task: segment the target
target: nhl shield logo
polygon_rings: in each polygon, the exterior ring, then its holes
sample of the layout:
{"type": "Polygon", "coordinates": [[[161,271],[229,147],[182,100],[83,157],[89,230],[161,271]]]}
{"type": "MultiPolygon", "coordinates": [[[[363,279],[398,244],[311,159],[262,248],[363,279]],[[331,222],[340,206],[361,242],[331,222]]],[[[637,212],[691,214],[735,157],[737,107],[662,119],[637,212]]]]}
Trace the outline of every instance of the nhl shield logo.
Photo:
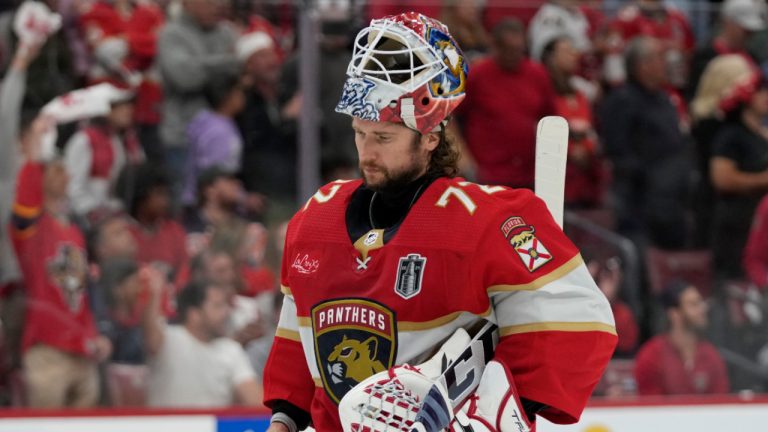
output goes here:
{"type": "Polygon", "coordinates": [[[312,308],[311,315],[315,346],[315,357],[325,391],[331,399],[337,404],[348,391],[360,382],[379,372],[387,370],[393,366],[397,349],[397,336],[395,313],[385,306],[367,299],[340,299],[320,303],[312,308]]]}
{"type": "Polygon", "coordinates": [[[427,258],[417,254],[410,254],[399,259],[398,270],[395,287],[395,292],[406,300],[416,295],[421,291],[424,269],[426,264],[427,258]]]}

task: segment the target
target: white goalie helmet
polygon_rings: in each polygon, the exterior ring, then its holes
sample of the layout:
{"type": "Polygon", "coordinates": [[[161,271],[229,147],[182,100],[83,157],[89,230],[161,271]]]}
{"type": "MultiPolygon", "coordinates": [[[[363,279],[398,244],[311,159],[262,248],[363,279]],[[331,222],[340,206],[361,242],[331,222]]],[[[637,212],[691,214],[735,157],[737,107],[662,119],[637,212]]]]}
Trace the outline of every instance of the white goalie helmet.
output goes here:
{"type": "Polygon", "coordinates": [[[369,26],[359,32],[355,40],[353,56],[347,70],[347,80],[335,111],[366,120],[404,123],[409,128],[425,133],[435,130],[461,102],[465,95],[468,65],[459,47],[450,35],[446,26],[439,21],[414,12],[409,12],[371,21],[369,26]]]}

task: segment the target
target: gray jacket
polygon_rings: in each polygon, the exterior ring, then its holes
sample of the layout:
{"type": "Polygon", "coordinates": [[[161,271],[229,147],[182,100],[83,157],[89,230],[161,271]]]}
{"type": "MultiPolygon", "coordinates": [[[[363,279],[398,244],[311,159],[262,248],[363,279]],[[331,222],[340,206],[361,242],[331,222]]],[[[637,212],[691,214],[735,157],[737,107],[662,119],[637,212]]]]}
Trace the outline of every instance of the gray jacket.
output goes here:
{"type": "Polygon", "coordinates": [[[18,150],[19,136],[20,116],[23,97],[25,92],[26,72],[10,68],[0,87],[0,229],[0,284],[12,281],[18,281],[21,277],[7,229],[15,196],[16,177],[21,161],[21,157],[18,150]]]}
{"type": "Polygon", "coordinates": [[[185,133],[187,125],[198,111],[207,106],[202,91],[211,77],[225,73],[237,74],[239,65],[234,53],[235,43],[235,34],[230,28],[222,24],[207,30],[202,28],[187,14],[182,13],[177,19],[169,23],[161,30],[158,41],[158,54],[157,59],[162,77],[164,94],[163,118],[160,128],[160,136],[166,146],[178,147],[187,145],[185,133]]]}

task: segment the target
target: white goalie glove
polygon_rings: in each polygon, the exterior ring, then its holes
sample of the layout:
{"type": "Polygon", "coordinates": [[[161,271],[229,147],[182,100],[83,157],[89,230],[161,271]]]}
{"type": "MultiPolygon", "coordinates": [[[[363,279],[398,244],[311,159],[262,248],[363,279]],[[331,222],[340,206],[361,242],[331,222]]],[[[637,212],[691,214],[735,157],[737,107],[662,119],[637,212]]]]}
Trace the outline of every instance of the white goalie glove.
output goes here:
{"type": "Polygon", "coordinates": [[[389,370],[378,373],[359,383],[342,398],[339,405],[339,414],[344,432],[370,432],[411,431],[425,398],[433,389],[432,400],[440,402],[430,411],[446,424],[453,419],[453,411],[447,389],[440,383],[435,387],[438,378],[449,364],[456,360],[470,343],[470,337],[464,329],[458,329],[431,359],[417,366],[404,365],[394,367],[389,370]]]}
{"type": "Polygon", "coordinates": [[[520,401],[519,396],[512,377],[507,367],[498,361],[493,360],[486,366],[478,389],[456,415],[450,426],[450,432],[529,432],[535,429],[529,421],[520,401]]]}
{"type": "Polygon", "coordinates": [[[374,375],[358,384],[343,397],[338,408],[344,432],[391,432],[398,431],[437,432],[447,430],[453,432],[529,432],[534,428],[528,421],[521,404],[509,370],[500,362],[488,360],[493,351],[474,349],[469,362],[466,357],[469,346],[488,348],[489,338],[482,338],[483,330],[472,341],[464,329],[459,329],[430,360],[417,366],[402,365],[374,375]],[[446,371],[457,365],[453,377],[446,379],[446,371]],[[454,414],[458,405],[462,409],[454,414]]]}

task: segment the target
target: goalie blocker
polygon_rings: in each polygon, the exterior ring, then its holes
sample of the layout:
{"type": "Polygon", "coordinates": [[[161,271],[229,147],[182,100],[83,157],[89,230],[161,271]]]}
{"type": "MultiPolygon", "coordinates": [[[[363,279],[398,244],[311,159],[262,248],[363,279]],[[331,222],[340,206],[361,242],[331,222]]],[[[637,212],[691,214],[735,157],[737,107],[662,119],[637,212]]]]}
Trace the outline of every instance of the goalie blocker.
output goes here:
{"type": "Polygon", "coordinates": [[[417,366],[406,365],[398,366],[377,374],[360,383],[343,398],[338,409],[344,432],[370,432],[403,431],[434,432],[445,430],[458,432],[469,431],[527,432],[533,429],[519,398],[508,368],[497,361],[490,361],[497,338],[495,325],[487,323],[471,341],[465,329],[458,329],[431,359],[417,366]]]}

